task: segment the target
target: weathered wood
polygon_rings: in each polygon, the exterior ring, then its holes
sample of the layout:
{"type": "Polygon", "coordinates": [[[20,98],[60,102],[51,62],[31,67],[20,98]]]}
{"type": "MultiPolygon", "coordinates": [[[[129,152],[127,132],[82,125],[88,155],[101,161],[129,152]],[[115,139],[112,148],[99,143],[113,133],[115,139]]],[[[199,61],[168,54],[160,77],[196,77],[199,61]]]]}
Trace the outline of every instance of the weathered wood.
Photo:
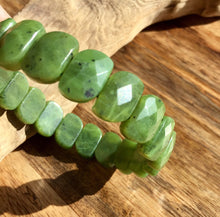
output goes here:
{"type": "MultiPolygon", "coordinates": [[[[173,153],[168,163],[158,176],[140,179],[132,175],[126,176],[117,171],[105,169],[92,160],[88,161],[78,156],[74,150],[63,150],[57,146],[53,140],[41,137],[37,135],[28,140],[18,149],[6,157],[0,164],[0,216],[24,215],[31,216],[92,216],[96,217],[111,216],[164,217],[174,216],[193,217],[218,216],[220,208],[219,183],[220,178],[219,173],[220,167],[219,163],[220,153],[219,147],[220,135],[220,85],[220,21],[216,18],[203,19],[195,16],[191,16],[174,21],[158,24],[151,27],[142,32],[130,43],[117,52],[112,58],[115,63],[115,71],[122,70],[132,71],[142,79],[145,85],[145,94],[155,94],[161,97],[165,103],[167,109],[166,114],[174,118],[176,122],[177,142],[173,153]]],[[[93,102],[86,104],[78,104],[74,112],[82,118],[84,124],[90,122],[97,124],[104,132],[111,131],[118,133],[118,125],[104,122],[94,116],[91,110],[93,102]]],[[[199,1],[202,5],[212,1],[199,1]]]]}
{"type": "MultiPolygon", "coordinates": [[[[25,19],[36,19],[43,23],[48,31],[59,30],[71,33],[79,40],[81,49],[92,48],[102,51],[111,56],[115,52],[134,38],[137,33],[147,26],[158,21],[170,19],[189,14],[200,14],[204,16],[214,16],[220,14],[219,1],[203,1],[199,0],[177,1],[161,1],[143,0],[135,1],[131,0],[125,1],[111,0],[107,1],[91,1],[87,0],[81,1],[62,1],[58,0],[52,1],[31,0],[27,5],[27,1],[18,1],[16,5],[12,2],[2,2],[6,6],[10,4],[9,11],[13,16],[13,7],[18,10],[22,8],[22,3],[26,5],[19,14],[15,16],[16,22],[25,19]]],[[[27,139],[35,133],[32,128],[20,124],[14,116],[7,112],[2,111],[0,115],[0,132],[4,132],[0,139],[0,160],[27,139]]],[[[71,112],[76,105],[68,100],[64,99],[60,94],[57,88],[57,84],[53,85],[40,85],[35,82],[30,81],[31,86],[39,87],[46,95],[48,100],[54,100],[62,106],[65,112],[71,112]]]]}

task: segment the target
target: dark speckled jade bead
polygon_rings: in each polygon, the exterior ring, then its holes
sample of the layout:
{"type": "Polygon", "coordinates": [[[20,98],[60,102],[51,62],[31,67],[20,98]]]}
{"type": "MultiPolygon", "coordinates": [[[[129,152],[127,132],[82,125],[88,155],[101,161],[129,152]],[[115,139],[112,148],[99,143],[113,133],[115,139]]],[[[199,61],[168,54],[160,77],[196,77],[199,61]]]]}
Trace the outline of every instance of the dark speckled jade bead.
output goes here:
{"type": "Polygon", "coordinates": [[[41,83],[52,83],[58,80],[66,67],[74,56],[78,53],[79,47],[78,41],[72,36],[68,34],[63,32],[56,31],[52,32],[46,34],[29,50],[22,63],[22,68],[25,73],[34,80],[35,80],[41,83]]]}
{"type": "Polygon", "coordinates": [[[81,102],[85,102],[90,100],[96,97],[100,92],[108,79],[113,68],[113,62],[108,56],[101,52],[96,50],[92,50],[88,49],[80,52],[76,56],[71,62],[65,71],[60,80],[59,84],[59,88],[62,94],[67,98],[73,101],[81,102]]]}
{"type": "Polygon", "coordinates": [[[135,108],[143,92],[144,85],[140,79],[135,75],[129,72],[124,71],[120,71],[112,75],[107,82],[97,99],[95,104],[92,109],[96,115],[104,120],[112,122],[119,122],[127,120],[130,116],[135,108]]]}
{"type": "Polygon", "coordinates": [[[16,24],[15,20],[11,18],[9,18],[1,22],[0,23],[0,38],[11,28],[16,24]]]}
{"type": "Polygon", "coordinates": [[[131,140],[135,141],[139,143],[144,143],[148,141],[153,137],[157,130],[160,124],[165,112],[165,107],[163,102],[157,96],[151,95],[145,95],[143,96],[142,96],[135,109],[129,119],[121,123],[120,128],[121,133],[127,138],[131,140]]]}
{"type": "Polygon", "coordinates": [[[33,45],[45,32],[45,30],[41,23],[38,22],[33,20],[25,20],[19,23],[18,23],[14,26],[1,38],[0,43],[0,65],[8,69],[13,70],[17,70],[21,68],[21,62],[28,51],[33,45]]]}

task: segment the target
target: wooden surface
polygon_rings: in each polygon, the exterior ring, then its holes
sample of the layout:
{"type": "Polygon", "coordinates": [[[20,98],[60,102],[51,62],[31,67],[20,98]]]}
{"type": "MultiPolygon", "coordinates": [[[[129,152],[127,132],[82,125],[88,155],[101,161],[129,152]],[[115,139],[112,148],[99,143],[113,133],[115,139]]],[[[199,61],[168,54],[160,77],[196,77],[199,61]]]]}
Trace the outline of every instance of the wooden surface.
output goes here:
{"type": "MultiPolygon", "coordinates": [[[[36,216],[148,216],[217,216],[220,211],[219,181],[220,133],[220,21],[216,18],[202,18],[195,16],[190,16],[173,21],[157,24],[144,30],[133,41],[116,53],[113,57],[115,64],[115,71],[122,70],[132,71],[140,77],[145,85],[145,94],[151,93],[160,96],[166,104],[166,114],[174,118],[176,122],[177,141],[174,151],[168,164],[156,177],[138,178],[133,175],[126,176],[117,171],[105,169],[98,165],[94,160],[88,161],[79,157],[74,150],[66,151],[58,147],[52,139],[46,139],[37,135],[28,140],[18,149],[7,156],[0,164],[0,215],[5,216],[19,215],[36,216]]],[[[84,123],[92,122],[100,126],[103,132],[110,131],[118,132],[118,125],[106,123],[96,118],[91,112],[92,103],[78,105],[74,112],[82,118],[84,123]]],[[[22,8],[15,7],[9,14],[14,15],[22,8]]]]}

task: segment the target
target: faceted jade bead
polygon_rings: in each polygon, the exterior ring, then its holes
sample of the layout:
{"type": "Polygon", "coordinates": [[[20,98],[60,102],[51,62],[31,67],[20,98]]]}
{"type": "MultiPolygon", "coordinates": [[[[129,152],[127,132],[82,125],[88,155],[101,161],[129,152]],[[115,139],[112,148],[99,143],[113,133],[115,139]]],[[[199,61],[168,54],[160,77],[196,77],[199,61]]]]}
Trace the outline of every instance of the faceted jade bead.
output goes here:
{"type": "Polygon", "coordinates": [[[101,52],[96,50],[92,50],[88,49],[80,52],[76,56],[71,62],[60,79],[59,86],[61,93],[67,98],[73,101],[81,102],[85,102],[90,100],[96,97],[100,92],[103,88],[106,82],[109,77],[114,65],[112,60],[108,56],[101,52]]]}
{"type": "Polygon", "coordinates": [[[132,114],[129,119],[121,123],[120,128],[121,133],[127,138],[131,140],[135,141],[139,143],[144,143],[150,140],[154,135],[160,124],[165,112],[165,107],[162,101],[157,96],[151,95],[145,95],[141,97],[141,98],[133,113],[132,114]]]}
{"type": "Polygon", "coordinates": [[[160,154],[166,147],[167,146],[173,131],[175,123],[173,119],[169,117],[165,116],[164,117],[153,138],[149,141],[145,143],[141,144],[139,150],[142,155],[146,158],[152,161],[155,161],[160,155],[160,154]]]}
{"type": "Polygon", "coordinates": [[[27,52],[33,45],[45,32],[45,30],[41,23],[38,22],[33,20],[25,20],[19,23],[18,23],[9,30],[2,38],[0,42],[0,65],[8,69],[13,70],[17,70],[21,68],[21,63],[23,59],[27,52]]]}
{"type": "Polygon", "coordinates": [[[15,114],[18,118],[21,121],[25,124],[34,124],[34,123],[37,119],[43,110],[46,104],[45,96],[40,89],[32,87],[31,88],[30,86],[29,91],[22,101],[20,105],[16,108],[15,113],[15,114]]]}
{"type": "Polygon", "coordinates": [[[15,20],[11,18],[9,18],[1,22],[0,23],[0,38],[11,28],[16,24],[15,20]]]}
{"type": "Polygon", "coordinates": [[[0,97],[0,107],[4,108],[6,110],[13,110],[17,108],[17,107],[21,102],[27,93],[29,88],[29,85],[27,80],[23,73],[19,72],[16,72],[14,76],[10,81],[3,91],[1,92],[0,97]]]}
{"type": "Polygon", "coordinates": [[[133,172],[138,176],[143,178],[147,176],[148,174],[143,168],[142,166],[146,159],[141,155],[140,154],[137,149],[133,152],[133,156],[132,154],[129,164],[129,169],[133,172]]]}
{"type": "Polygon", "coordinates": [[[53,101],[48,101],[50,102],[47,102],[45,107],[44,109],[37,120],[34,125],[38,133],[43,136],[48,137],[52,136],[54,133],[56,129],[62,120],[63,116],[63,112],[61,108],[57,103],[53,101]]]}
{"type": "Polygon", "coordinates": [[[2,92],[14,76],[16,72],[12,71],[10,71],[0,68],[0,93],[2,92]]]}
{"type": "Polygon", "coordinates": [[[22,68],[25,73],[33,79],[39,82],[44,83],[52,83],[58,80],[60,76],[73,57],[78,53],[79,47],[78,41],[72,36],[68,34],[63,32],[56,31],[52,32],[46,34],[42,36],[36,44],[30,49],[22,62],[22,68]]]}
{"type": "Polygon", "coordinates": [[[67,149],[72,148],[81,131],[83,127],[83,124],[81,119],[76,115],[72,113],[68,113],[63,119],[58,127],[55,132],[55,139],[58,144],[59,145],[63,148],[67,149]]]}
{"type": "Polygon", "coordinates": [[[124,139],[119,145],[117,150],[115,154],[115,158],[114,162],[117,169],[118,168],[122,173],[129,174],[132,172],[132,171],[129,166],[131,158],[132,158],[133,154],[137,147],[137,143],[134,142],[127,139],[124,139]]]}
{"type": "Polygon", "coordinates": [[[124,121],[128,119],[132,113],[140,98],[142,93],[143,93],[144,85],[140,79],[135,75],[131,73],[125,71],[121,71],[112,75],[107,82],[97,99],[95,104],[92,109],[95,114],[102,119],[107,121],[116,122],[124,121]]]}
{"type": "Polygon", "coordinates": [[[174,147],[176,139],[176,133],[174,130],[167,146],[164,151],[160,154],[159,158],[155,161],[148,161],[148,165],[152,168],[156,170],[160,170],[167,162],[168,161],[174,147]]]}
{"type": "Polygon", "coordinates": [[[92,157],[94,153],[96,148],[102,137],[102,133],[101,131],[96,125],[89,123],[83,128],[79,136],[76,141],[75,146],[78,153],[82,156],[88,158],[92,157]]]}
{"type": "Polygon", "coordinates": [[[102,138],[95,151],[95,156],[97,161],[101,164],[106,167],[113,167],[114,165],[114,157],[117,149],[119,145],[122,141],[120,137],[116,134],[112,132],[107,132],[102,138]]]}

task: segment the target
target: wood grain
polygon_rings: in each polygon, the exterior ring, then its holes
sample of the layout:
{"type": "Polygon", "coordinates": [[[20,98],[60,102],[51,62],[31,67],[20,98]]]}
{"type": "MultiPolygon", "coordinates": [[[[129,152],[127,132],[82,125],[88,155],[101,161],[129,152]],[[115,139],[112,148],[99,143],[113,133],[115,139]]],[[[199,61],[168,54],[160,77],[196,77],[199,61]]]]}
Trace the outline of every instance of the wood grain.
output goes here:
{"type": "MultiPolygon", "coordinates": [[[[166,114],[174,118],[176,122],[177,142],[173,153],[168,163],[156,177],[138,178],[133,175],[126,176],[117,171],[104,169],[93,160],[89,161],[79,157],[74,150],[67,151],[63,150],[56,145],[53,139],[43,138],[38,135],[34,136],[28,140],[18,149],[7,156],[0,164],[0,215],[5,216],[90,216],[144,216],[166,217],[172,216],[217,217],[220,210],[219,180],[220,136],[220,24],[219,18],[203,18],[195,16],[189,16],[178,20],[160,23],[148,28],[143,31],[130,43],[118,51],[113,57],[115,68],[114,72],[121,70],[132,71],[141,78],[145,85],[145,94],[155,94],[161,97],[166,105],[166,114]]],[[[91,111],[93,102],[77,105],[73,112],[81,117],[84,123],[92,122],[100,126],[103,132],[111,131],[118,132],[118,125],[104,122],[94,116],[91,111]]]]}

